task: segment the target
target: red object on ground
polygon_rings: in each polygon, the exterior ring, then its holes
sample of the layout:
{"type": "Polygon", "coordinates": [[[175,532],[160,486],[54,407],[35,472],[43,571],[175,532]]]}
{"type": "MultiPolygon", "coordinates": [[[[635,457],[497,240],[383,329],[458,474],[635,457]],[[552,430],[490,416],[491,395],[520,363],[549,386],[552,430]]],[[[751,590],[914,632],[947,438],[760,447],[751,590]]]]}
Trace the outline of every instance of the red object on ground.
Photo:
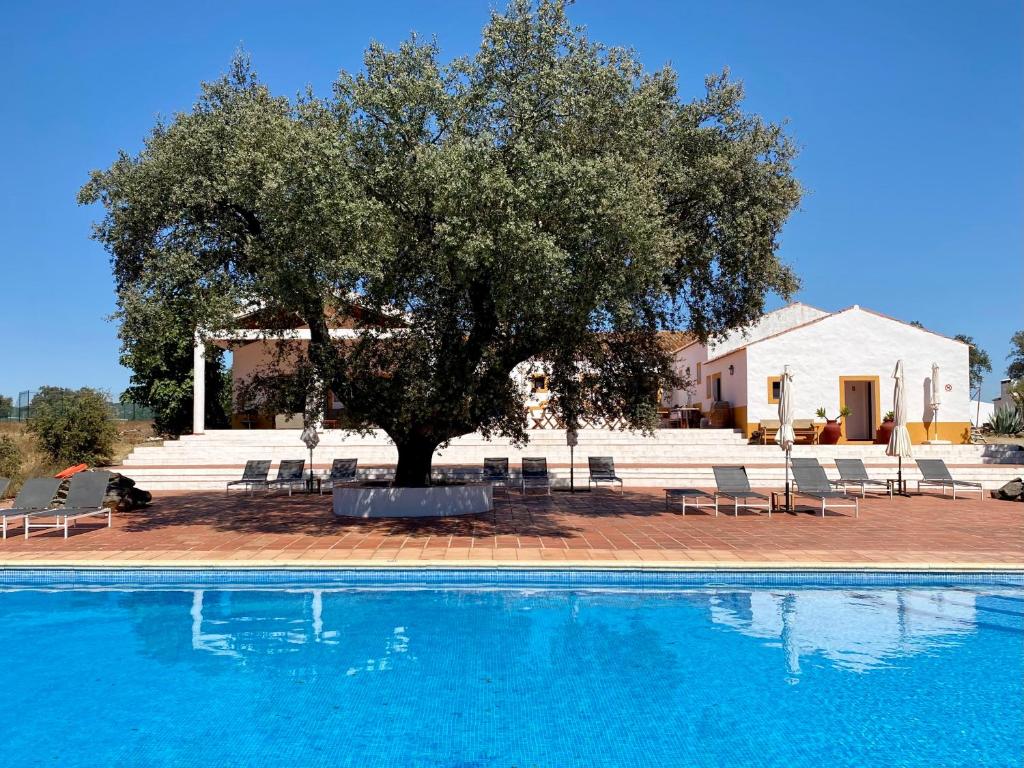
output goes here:
{"type": "Polygon", "coordinates": [[[88,468],[88,464],[80,464],[65,469],[53,476],[58,479],[66,479],[80,472],[87,470],[88,468]]]}

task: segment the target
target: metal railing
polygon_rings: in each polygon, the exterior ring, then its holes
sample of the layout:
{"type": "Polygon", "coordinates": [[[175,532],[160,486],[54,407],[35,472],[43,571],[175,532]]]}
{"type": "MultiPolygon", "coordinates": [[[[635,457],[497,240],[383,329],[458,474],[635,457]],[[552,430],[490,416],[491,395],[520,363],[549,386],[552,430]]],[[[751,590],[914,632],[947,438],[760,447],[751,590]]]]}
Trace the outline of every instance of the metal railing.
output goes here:
{"type": "MultiPolygon", "coordinates": [[[[0,399],[0,421],[21,422],[31,420],[33,409],[33,401],[37,392],[33,390],[25,390],[18,393],[16,397],[10,398],[12,404],[7,409],[5,400],[0,399]]],[[[108,405],[113,419],[121,421],[148,420],[152,419],[154,415],[152,409],[129,401],[109,401],[108,405]]]]}

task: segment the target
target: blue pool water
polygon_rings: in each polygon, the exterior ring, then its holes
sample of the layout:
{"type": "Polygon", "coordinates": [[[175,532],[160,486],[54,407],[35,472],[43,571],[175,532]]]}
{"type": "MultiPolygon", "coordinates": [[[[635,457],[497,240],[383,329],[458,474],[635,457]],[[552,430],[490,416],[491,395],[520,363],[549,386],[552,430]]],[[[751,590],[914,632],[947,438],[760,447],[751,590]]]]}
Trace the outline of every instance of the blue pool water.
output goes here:
{"type": "Polygon", "coordinates": [[[0,763],[5,766],[420,766],[473,767],[788,766],[929,766],[1024,766],[1024,588],[1014,584],[919,586],[759,586],[755,584],[677,588],[366,586],[115,586],[80,589],[14,585],[0,589],[0,709],[6,716],[0,763]]]}

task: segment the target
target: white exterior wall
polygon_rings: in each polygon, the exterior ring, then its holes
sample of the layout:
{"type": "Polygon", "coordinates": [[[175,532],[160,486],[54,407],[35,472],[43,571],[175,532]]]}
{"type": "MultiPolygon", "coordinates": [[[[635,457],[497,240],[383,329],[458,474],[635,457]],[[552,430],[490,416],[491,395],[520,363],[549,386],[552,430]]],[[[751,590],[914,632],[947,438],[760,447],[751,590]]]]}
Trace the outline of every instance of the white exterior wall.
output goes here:
{"type": "Polygon", "coordinates": [[[767,313],[751,326],[731,332],[722,340],[709,343],[709,357],[715,358],[753,342],[809,322],[829,315],[831,313],[800,303],[794,303],[780,309],[767,313]]]}
{"type": "Polygon", "coordinates": [[[938,422],[971,422],[968,377],[968,345],[860,309],[854,308],[750,346],[746,349],[748,390],[752,395],[748,404],[748,423],[777,418],[777,406],[767,402],[767,378],[780,375],[783,365],[790,365],[793,377],[794,418],[813,418],[817,408],[823,407],[833,419],[840,408],[840,377],[879,376],[880,394],[879,416],[893,408],[893,372],[898,357],[903,359],[909,422],[931,422],[929,389],[932,363],[939,363],[941,384],[953,386],[950,392],[943,391],[938,422]]]}

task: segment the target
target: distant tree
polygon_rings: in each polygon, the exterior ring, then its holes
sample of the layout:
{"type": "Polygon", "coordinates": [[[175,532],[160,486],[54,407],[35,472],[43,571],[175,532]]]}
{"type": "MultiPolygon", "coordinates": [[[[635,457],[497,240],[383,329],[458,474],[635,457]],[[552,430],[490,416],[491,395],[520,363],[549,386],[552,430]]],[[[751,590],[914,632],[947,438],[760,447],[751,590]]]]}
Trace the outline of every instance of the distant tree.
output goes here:
{"type": "MultiPolygon", "coordinates": [[[[122,291],[119,313],[115,316],[121,321],[119,332],[122,342],[121,364],[133,372],[128,386],[121,399],[153,409],[155,431],[161,435],[176,437],[191,430],[193,411],[193,352],[196,323],[193,312],[187,307],[163,297],[151,297],[141,301],[128,289],[122,291]]],[[[206,424],[212,428],[228,427],[231,403],[230,376],[225,373],[223,351],[208,345],[205,375],[206,391],[206,424]]]]}
{"type": "Polygon", "coordinates": [[[987,352],[977,346],[972,337],[959,333],[952,338],[969,345],[969,385],[972,392],[972,397],[980,399],[981,389],[985,373],[991,372],[992,368],[990,358],[987,352]]]}
{"type": "Polygon", "coordinates": [[[1020,379],[1024,378],[1024,330],[1019,330],[1012,335],[1011,340],[1011,350],[1008,356],[1010,363],[1007,369],[1007,376],[1012,379],[1020,379]]]}
{"type": "Polygon", "coordinates": [[[920,321],[916,320],[913,320],[909,322],[909,326],[910,325],[917,328],[923,329],[926,327],[920,321]]]}
{"type": "Polygon", "coordinates": [[[13,401],[12,397],[0,395],[0,419],[9,418],[13,412],[13,401]]]}
{"type": "Polygon", "coordinates": [[[444,62],[436,44],[414,36],[392,51],[371,43],[360,74],[340,73],[330,99],[274,97],[240,56],[226,78],[205,85],[194,109],[157,125],[136,157],[123,153],[108,170],[95,172],[78,199],[107,208],[95,235],[111,251],[120,303],[163,302],[189,307],[199,328],[228,328],[240,310],[259,306],[271,332],[307,326],[312,340],[301,348],[297,373],[280,386],[304,389],[304,402],[323,402],[330,388],[353,423],[382,428],[398,446],[397,485],[429,485],[432,453],[453,438],[478,430],[525,440],[524,394],[510,376],[519,364],[540,358],[550,366],[551,408],[571,425],[588,413],[621,420],[633,428],[653,428],[657,419],[656,391],[679,383],[656,331],[686,328],[703,340],[759,318],[769,293],[790,296],[798,280],[776,256],[779,231],[801,197],[791,166],[795,148],[782,129],[742,110],[742,89],[725,74],[707,79],[704,97],[681,103],[674,70],[645,71],[631,51],[593,43],[566,19],[564,0],[512,0],[504,13],[493,12],[476,55],[444,62]],[[357,337],[339,340],[330,336],[330,317],[359,306],[357,337]]]}
{"type": "Polygon", "coordinates": [[[80,463],[99,465],[108,464],[113,454],[113,445],[116,434],[109,399],[103,392],[89,388],[74,390],[59,387],[45,386],[40,388],[31,401],[31,416],[27,424],[28,431],[34,435],[41,450],[52,461],[68,465],[80,463]]]}

